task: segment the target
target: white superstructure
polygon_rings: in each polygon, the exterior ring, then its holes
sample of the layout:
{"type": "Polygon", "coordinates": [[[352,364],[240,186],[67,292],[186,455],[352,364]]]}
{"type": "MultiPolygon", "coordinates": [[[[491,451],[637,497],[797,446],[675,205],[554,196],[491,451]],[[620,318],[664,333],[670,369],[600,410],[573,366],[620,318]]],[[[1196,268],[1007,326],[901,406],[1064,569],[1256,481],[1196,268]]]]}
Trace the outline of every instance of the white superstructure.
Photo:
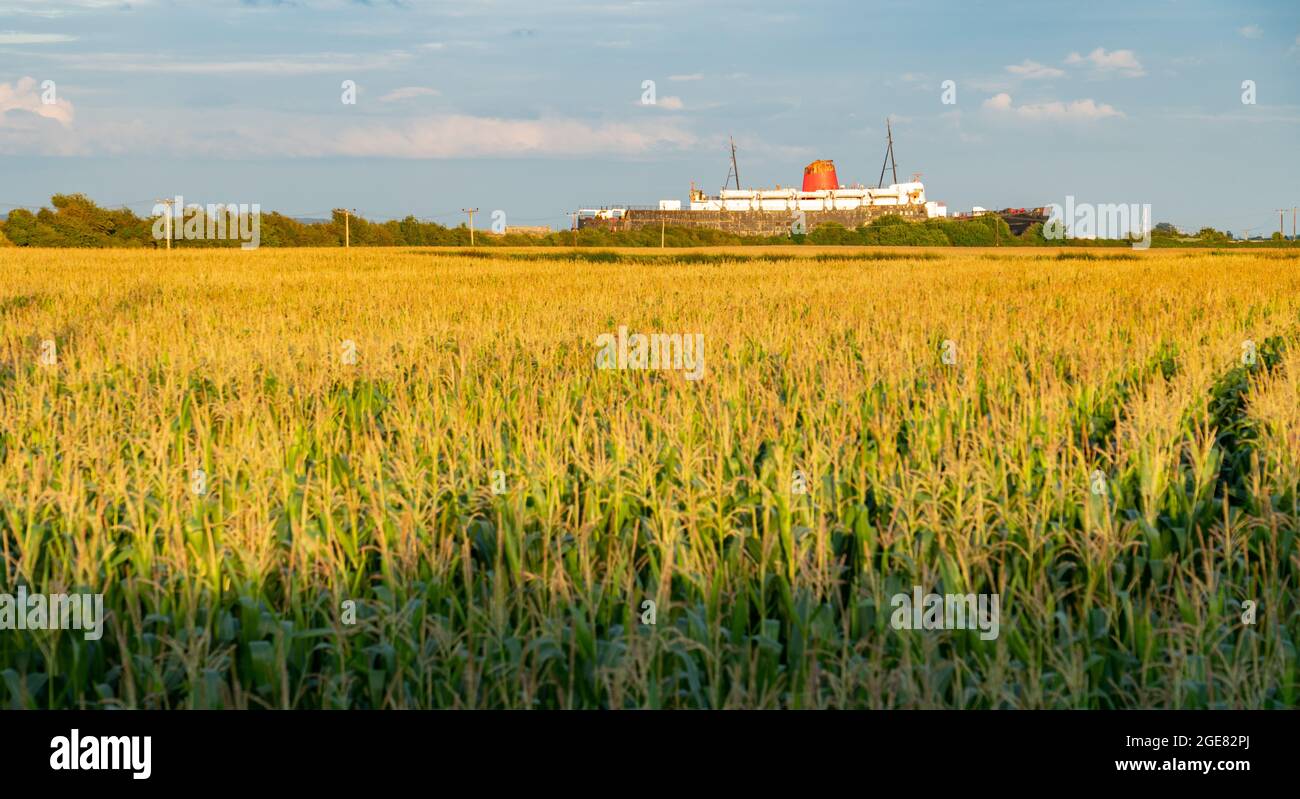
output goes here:
{"type": "Polygon", "coordinates": [[[867,206],[925,206],[927,217],[946,216],[946,205],[926,200],[924,186],[920,181],[914,181],[877,188],[860,187],[804,191],[794,188],[782,188],[759,190],[723,190],[715,197],[706,195],[700,190],[692,190],[689,211],[818,211],[851,210],[867,206]]]}

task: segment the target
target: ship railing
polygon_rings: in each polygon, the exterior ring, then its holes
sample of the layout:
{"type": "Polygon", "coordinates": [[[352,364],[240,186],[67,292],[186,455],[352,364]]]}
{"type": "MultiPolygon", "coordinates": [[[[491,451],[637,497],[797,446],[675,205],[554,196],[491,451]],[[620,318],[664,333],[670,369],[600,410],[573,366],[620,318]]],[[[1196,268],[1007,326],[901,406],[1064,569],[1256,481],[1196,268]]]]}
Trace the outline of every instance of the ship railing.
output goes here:
{"type": "Polygon", "coordinates": [[[624,210],[655,211],[660,210],[657,205],[612,204],[607,205],[591,206],[583,210],[599,210],[603,211],[612,210],[624,210]]]}

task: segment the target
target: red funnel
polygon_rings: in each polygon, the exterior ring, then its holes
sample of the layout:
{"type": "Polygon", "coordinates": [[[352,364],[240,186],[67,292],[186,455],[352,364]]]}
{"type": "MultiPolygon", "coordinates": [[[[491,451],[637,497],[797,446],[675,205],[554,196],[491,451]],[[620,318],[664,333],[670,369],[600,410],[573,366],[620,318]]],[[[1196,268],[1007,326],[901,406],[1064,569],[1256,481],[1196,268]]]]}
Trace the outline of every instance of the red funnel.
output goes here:
{"type": "Polygon", "coordinates": [[[833,161],[829,160],[816,160],[808,165],[804,171],[802,190],[808,192],[828,189],[832,190],[840,188],[838,182],[833,161]]]}

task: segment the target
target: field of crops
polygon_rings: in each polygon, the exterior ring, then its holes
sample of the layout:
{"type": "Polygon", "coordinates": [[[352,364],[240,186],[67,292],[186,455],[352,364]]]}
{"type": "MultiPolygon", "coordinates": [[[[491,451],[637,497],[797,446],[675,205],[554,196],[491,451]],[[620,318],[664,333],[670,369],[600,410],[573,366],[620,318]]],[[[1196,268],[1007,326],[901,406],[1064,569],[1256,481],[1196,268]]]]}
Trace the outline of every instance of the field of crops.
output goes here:
{"type": "Polygon", "coordinates": [[[1049,252],[853,252],[810,257],[745,249],[742,254],[464,253],[411,250],[0,250],[0,591],[103,592],[107,621],[99,641],[70,630],[0,630],[0,707],[327,708],[350,707],[955,707],[959,708],[1296,707],[1300,693],[1300,261],[1283,253],[1178,252],[1061,257],[1049,252]],[[1001,631],[895,629],[890,598],[914,590],[999,595],[1001,631]],[[621,329],[702,340],[697,380],[681,369],[600,368],[598,340],[621,329]]]}

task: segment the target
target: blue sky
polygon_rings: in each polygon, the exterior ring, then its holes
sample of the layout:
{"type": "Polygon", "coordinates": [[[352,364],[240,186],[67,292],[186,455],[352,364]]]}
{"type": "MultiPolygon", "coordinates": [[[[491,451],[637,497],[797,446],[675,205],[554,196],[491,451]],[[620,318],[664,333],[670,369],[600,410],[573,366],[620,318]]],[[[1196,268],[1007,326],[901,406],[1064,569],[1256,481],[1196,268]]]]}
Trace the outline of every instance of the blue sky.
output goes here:
{"type": "Polygon", "coordinates": [[[567,226],[566,212],[579,207],[686,197],[692,179],[713,193],[727,176],[727,135],[737,139],[742,183],[749,187],[796,184],[810,159],[834,158],[842,182],[876,183],[883,154],[885,117],[892,117],[901,179],[921,171],[929,196],[960,209],[1079,202],[1150,203],[1155,221],[1265,232],[1277,229],[1277,209],[1300,204],[1300,1],[1153,0],[1149,2],[710,2],[679,0],[624,2],[460,2],[160,0],[0,0],[0,206],[42,204],[53,192],[84,192],[103,203],[148,212],[158,197],[182,194],[188,202],[254,203],[296,215],[320,216],[345,205],[377,219],[411,214],[454,225],[463,206],[505,211],[508,223],[567,226]],[[943,81],[956,83],[956,103],[943,103],[943,81]],[[1246,80],[1255,81],[1256,103],[1241,102],[1246,80]],[[642,103],[646,80],[655,81],[655,105],[642,103]],[[341,102],[348,80],[356,83],[356,104],[341,102]],[[42,102],[43,81],[54,81],[54,103],[42,102]]]}

